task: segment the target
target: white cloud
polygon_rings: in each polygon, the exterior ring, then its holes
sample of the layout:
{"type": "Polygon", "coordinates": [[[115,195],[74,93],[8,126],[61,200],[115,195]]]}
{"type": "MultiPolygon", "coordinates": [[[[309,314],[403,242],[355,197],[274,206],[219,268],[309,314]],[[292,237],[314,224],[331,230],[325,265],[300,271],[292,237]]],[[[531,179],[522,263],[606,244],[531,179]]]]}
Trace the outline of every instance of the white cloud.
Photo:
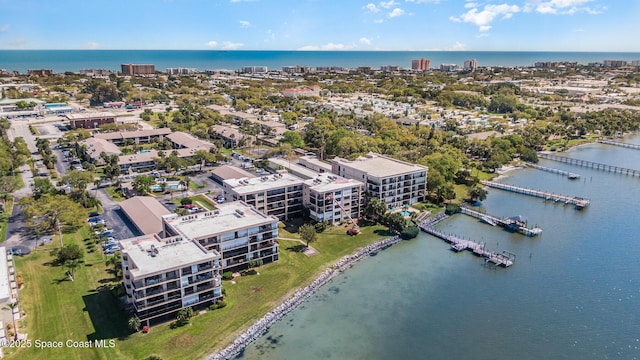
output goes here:
{"type": "Polygon", "coordinates": [[[475,8],[479,7],[479,4],[474,2],[469,2],[464,5],[465,8],[475,8]]]}
{"type": "Polygon", "coordinates": [[[375,19],[373,22],[377,24],[381,24],[384,23],[384,19],[375,19]]]}
{"type": "Polygon", "coordinates": [[[251,23],[249,21],[242,20],[240,21],[239,21],[241,29],[242,28],[246,28],[251,27],[251,23]]]}
{"type": "Polygon", "coordinates": [[[96,42],[89,42],[83,45],[82,46],[83,49],[97,49],[99,48],[99,44],[96,42]]]}
{"type": "Polygon", "coordinates": [[[368,11],[372,13],[376,13],[380,11],[380,10],[376,5],[372,3],[369,3],[363,7],[368,10],[368,11]]]}
{"type": "Polygon", "coordinates": [[[382,1],[380,2],[380,6],[383,8],[388,9],[398,4],[393,0],[391,0],[386,2],[382,1]]]}
{"type": "Polygon", "coordinates": [[[339,43],[338,44],[332,43],[331,42],[324,45],[319,46],[315,45],[307,45],[300,48],[297,50],[347,50],[352,49],[356,47],[355,45],[347,45],[339,43]]]}
{"type": "Polygon", "coordinates": [[[484,9],[480,11],[477,7],[472,8],[458,17],[450,17],[450,20],[457,22],[471,23],[479,27],[479,31],[484,32],[491,29],[491,23],[500,16],[504,19],[508,19],[512,17],[514,13],[520,12],[520,8],[516,5],[502,4],[498,5],[491,4],[485,5],[484,9]]]}
{"type": "Polygon", "coordinates": [[[219,44],[215,41],[209,41],[207,44],[207,46],[211,48],[214,48],[219,44]]]}
{"type": "Polygon", "coordinates": [[[441,1],[439,0],[405,0],[406,2],[420,4],[430,3],[433,4],[437,4],[441,1]]]}
{"type": "Polygon", "coordinates": [[[223,40],[221,49],[226,50],[236,50],[244,46],[244,44],[242,43],[236,43],[228,41],[224,41],[223,40]]]}
{"type": "Polygon", "coordinates": [[[9,24],[5,24],[5,25],[0,26],[0,33],[4,32],[10,29],[10,25],[9,24]]]}
{"type": "Polygon", "coordinates": [[[459,42],[455,42],[451,47],[446,50],[453,51],[463,51],[467,49],[467,45],[459,42]]]}
{"type": "Polygon", "coordinates": [[[585,12],[593,15],[602,13],[607,7],[598,5],[595,9],[584,5],[594,1],[592,0],[549,0],[545,1],[539,0],[529,0],[526,4],[524,10],[526,12],[534,11],[541,14],[566,15],[572,15],[579,12],[585,12]]]}
{"type": "Polygon", "coordinates": [[[387,15],[391,18],[402,16],[404,14],[404,10],[400,8],[395,8],[387,15]]]}
{"type": "Polygon", "coordinates": [[[371,45],[371,40],[365,37],[363,37],[359,39],[359,42],[366,45],[371,45]]]}

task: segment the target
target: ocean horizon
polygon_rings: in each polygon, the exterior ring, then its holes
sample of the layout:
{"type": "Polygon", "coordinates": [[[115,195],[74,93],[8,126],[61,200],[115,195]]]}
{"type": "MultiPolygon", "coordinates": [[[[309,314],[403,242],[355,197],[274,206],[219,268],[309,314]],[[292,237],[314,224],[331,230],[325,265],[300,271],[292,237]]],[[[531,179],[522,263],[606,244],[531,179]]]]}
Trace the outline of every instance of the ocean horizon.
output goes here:
{"type": "Polygon", "coordinates": [[[237,70],[245,66],[267,66],[270,70],[295,65],[315,67],[322,66],[333,66],[347,68],[354,68],[362,66],[378,67],[388,65],[411,68],[411,60],[425,58],[430,59],[432,68],[437,68],[441,64],[456,64],[460,66],[467,60],[476,59],[479,66],[504,66],[509,67],[524,66],[532,66],[539,61],[563,61],[576,62],[583,65],[606,60],[624,60],[629,61],[640,60],[640,52],[571,52],[549,51],[314,51],[292,50],[0,50],[0,69],[24,73],[31,69],[50,69],[56,72],[77,72],[83,69],[102,69],[120,71],[120,64],[137,63],[154,64],[157,71],[163,71],[167,68],[174,67],[194,68],[203,71],[209,69],[224,69],[237,70]]]}

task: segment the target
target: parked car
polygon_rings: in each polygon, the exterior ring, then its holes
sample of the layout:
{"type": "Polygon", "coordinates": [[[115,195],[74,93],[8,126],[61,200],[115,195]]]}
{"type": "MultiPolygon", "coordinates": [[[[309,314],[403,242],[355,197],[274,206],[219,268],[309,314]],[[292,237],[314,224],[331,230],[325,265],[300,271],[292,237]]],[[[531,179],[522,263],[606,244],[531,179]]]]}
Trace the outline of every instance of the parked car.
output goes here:
{"type": "Polygon", "coordinates": [[[94,222],[105,221],[102,218],[98,217],[90,217],[89,219],[88,217],[88,222],[94,222]]]}
{"type": "Polygon", "coordinates": [[[104,220],[100,220],[95,222],[90,222],[90,225],[92,228],[97,226],[100,225],[106,226],[106,222],[104,220]]]}

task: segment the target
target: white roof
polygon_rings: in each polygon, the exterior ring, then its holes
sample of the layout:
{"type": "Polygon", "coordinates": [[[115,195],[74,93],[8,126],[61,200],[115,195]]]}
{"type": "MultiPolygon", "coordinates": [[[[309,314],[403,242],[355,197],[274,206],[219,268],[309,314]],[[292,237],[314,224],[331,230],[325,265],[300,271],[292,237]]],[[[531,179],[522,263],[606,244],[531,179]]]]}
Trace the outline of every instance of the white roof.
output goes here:
{"type": "Polygon", "coordinates": [[[269,158],[268,160],[271,168],[278,170],[272,165],[276,165],[285,169],[292,173],[305,179],[310,179],[315,177],[319,174],[317,172],[304,166],[293,163],[283,158],[269,158]]]}
{"type": "Polygon", "coordinates": [[[353,179],[348,179],[329,173],[323,173],[312,179],[306,180],[304,184],[308,185],[311,190],[321,193],[341,190],[356,187],[360,187],[365,185],[361,182],[353,179]]]}
{"type": "Polygon", "coordinates": [[[9,299],[11,294],[9,280],[8,272],[7,253],[6,247],[0,247],[0,301],[4,301],[9,299]]]}
{"type": "Polygon", "coordinates": [[[163,216],[165,222],[180,234],[188,238],[195,239],[226,233],[242,229],[273,223],[279,221],[276,217],[263,214],[247,204],[241,201],[236,201],[216,205],[216,211],[192,214],[193,215],[180,216],[174,214],[163,216]]]}
{"type": "Polygon", "coordinates": [[[70,120],[96,119],[97,118],[109,118],[116,117],[116,115],[110,112],[86,112],[82,113],[65,114],[65,117],[70,120]]]}
{"type": "Polygon", "coordinates": [[[129,260],[134,264],[136,268],[130,270],[132,275],[137,278],[143,277],[173,268],[180,267],[203,262],[208,260],[212,260],[221,255],[214,251],[207,251],[195,241],[181,239],[176,237],[163,239],[153,235],[147,235],[128,239],[121,240],[122,252],[127,253],[129,260]]]}
{"type": "Polygon", "coordinates": [[[422,171],[426,171],[429,169],[424,166],[410,163],[374,153],[368,153],[366,157],[359,157],[355,160],[351,161],[337,157],[332,160],[334,162],[346,167],[350,167],[368,174],[369,176],[381,178],[395,176],[422,171]]]}
{"type": "Polygon", "coordinates": [[[230,187],[235,192],[240,195],[253,193],[261,191],[267,191],[272,189],[285,188],[290,186],[301,185],[303,184],[303,180],[289,173],[280,173],[254,178],[241,178],[224,180],[225,188],[230,187]]]}

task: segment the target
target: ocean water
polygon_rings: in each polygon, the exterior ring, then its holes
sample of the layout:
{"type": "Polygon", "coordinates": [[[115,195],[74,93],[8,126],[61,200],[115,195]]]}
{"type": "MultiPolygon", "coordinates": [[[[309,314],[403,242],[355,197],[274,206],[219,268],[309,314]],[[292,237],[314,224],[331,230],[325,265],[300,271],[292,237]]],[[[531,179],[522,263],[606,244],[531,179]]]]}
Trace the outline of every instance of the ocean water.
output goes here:
{"type": "Polygon", "coordinates": [[[581,64],[592,62],[601,62],[606,59],[615,59],[631,61],[640,59],[640,53],[568,52],[506,52],[450,51],[413,52],[409,51],[253,51],[173,50],[0,50],[0,69],[11,71],[25,72],[29,69],[51,69],[57,72],[76,72],[82,69],[97,69],[120,70],[120,63],[137,63],[154,64],[157,70],[162,71],[169,67],[184,67],[202,70],[211,69],[226,69],[237,70],[244,66],[264,66],[279,70],[283,66],[293,65],[312,66],[338,66],[348,68],[363,66],[379,67],[383,65],[396,65],[410,69],[412,59],[427,58],[431,60],[431,67],[435,68],[444,63],[454,63],[462,66],[465,60],[477,59],[480,66],[531,66],[537,61],[576,61],[581,64]]]}
{"type": "MultiPolygon", "coordinates": [[[[464,215],[456,215],[439,224],[440,229],[487,243],[489,249],[509,251],[517,255],[515,264],[507,269],[486,266],[482,260],[468,252],[452,253],[443,241],[425,234],[394,246],[357,264],[280,321],[238,357],[242,359],[626,359],[640,359],[640,208],[640,178],[614,174],[548,161],[541,161],[542,165],[569,170],[583,175],[580,180],[572,181],[562,176],[533,169],[516,170],[499,180],[506,183],[590,198],[591,206],[581,211],[570,207],[491,188],[482,209],[497,216],[524,215],[531,225],[539,225],[543,230],[542,236],[530,238],[481,223],[464,215]]],[[[640,169],[640,151],[599,144],[594,144],[569,150],[567,156],[631,168],[640,169]]],[[[626,140],[640,145],[640,135],[626,140]]]]}

